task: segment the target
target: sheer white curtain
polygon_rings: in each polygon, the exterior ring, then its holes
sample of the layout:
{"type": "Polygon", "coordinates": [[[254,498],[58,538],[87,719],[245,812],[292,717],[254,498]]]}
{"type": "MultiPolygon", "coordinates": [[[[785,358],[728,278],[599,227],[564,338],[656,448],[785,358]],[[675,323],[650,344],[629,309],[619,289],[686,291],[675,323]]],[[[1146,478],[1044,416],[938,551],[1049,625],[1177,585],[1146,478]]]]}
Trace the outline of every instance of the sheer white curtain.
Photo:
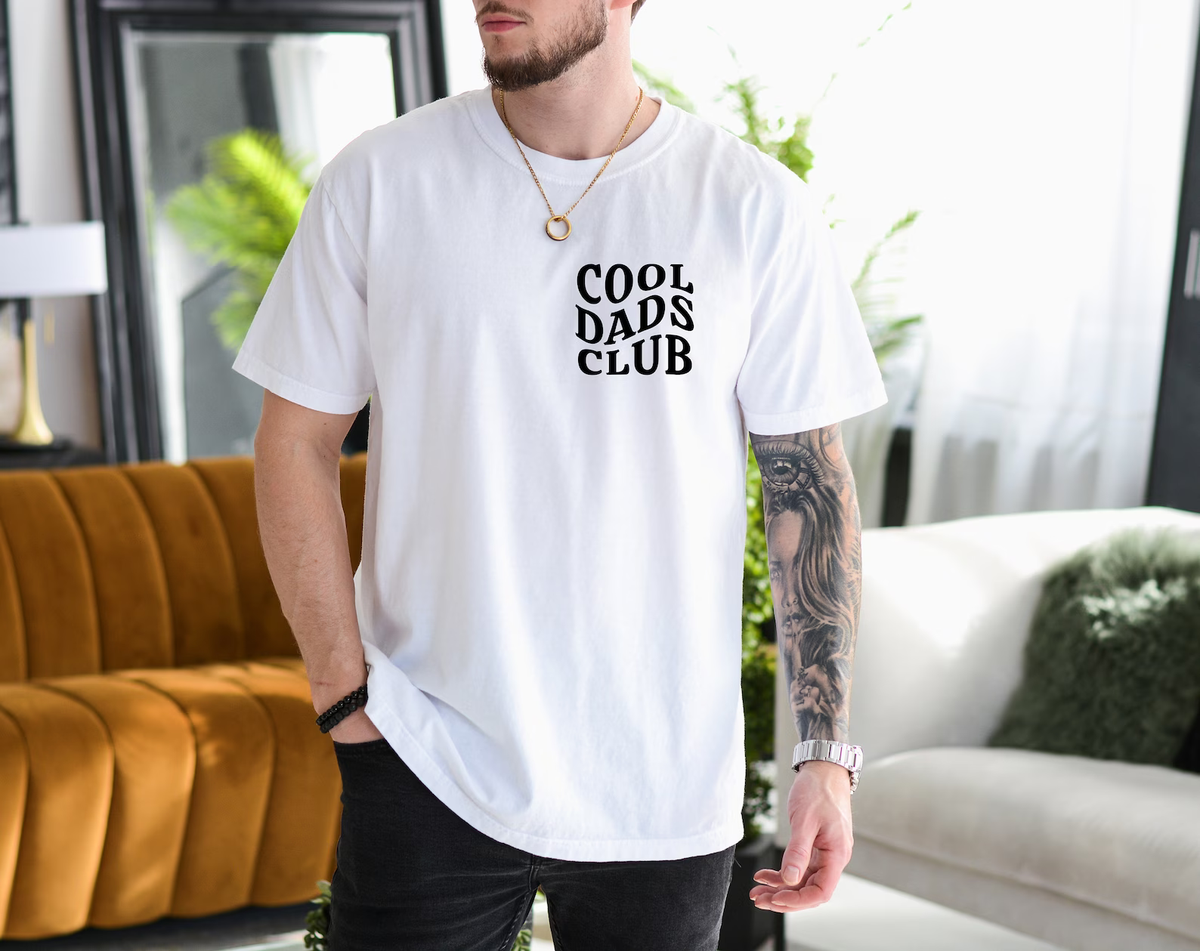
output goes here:
{"type": "Polygon", "coordinates": [[[1197,25],[1195,0],[1045,0],[1007,4],[988,11],[990,42],[977,45],[971,60],[959,59],[954,83],[975,108],[953,116],[956,135],[941,158],[953,190],[935,202],[915,239],[913,271],[927,312],[928,360],[917,412],[909,523],[919,523],[969,515],[1057,508],[1123,507],[1142,503],[1148,469],[1173,256],[1178,201],[1197,25]]]}

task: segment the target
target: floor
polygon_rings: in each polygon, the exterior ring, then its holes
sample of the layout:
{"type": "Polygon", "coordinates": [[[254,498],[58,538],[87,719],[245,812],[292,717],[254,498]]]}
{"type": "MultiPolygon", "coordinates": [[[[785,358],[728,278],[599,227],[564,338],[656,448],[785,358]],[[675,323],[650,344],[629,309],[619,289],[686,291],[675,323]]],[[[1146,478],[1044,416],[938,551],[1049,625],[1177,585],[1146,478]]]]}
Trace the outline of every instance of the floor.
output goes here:
{"type": "MultiPolygon", "coordinates": [[[[787,915],[787,951],[1062,951],[1056,947],[852,876],[844,876],[833,899],[823,907],[787,915]]],[[[60,938],[37,941],[0,941],[0,951],[94,951],[287,951],[303,951],[304,916],[311,906],[304,904],[276,909],[247,909],[197,921],[165,921],[117,932],[90,929],[60,938]]],[[[553,951],[542,905],[535,907],[535,937],[532,951],[553,951]]],[[[762,951],[772,948],[769,941],[762,951]]]]}
{"type": "Polygon", "coordinates": [[[831,901],[818,908],[787,914],[787,951],[1062,951],[1057,947],[943,907],[853,876],[844,875],[831,901]]]}
{"type": "Polygon", "coordinates": [[[147,925],[116,930],[90,928],[62,937],[39,940],[0,940],[0,948],[4,951],[137,951],[249,951],[303,951],[304,920],[312,904],[304,903],[280,908],[249,908],[201,919],[164,919],[147,925]]]}

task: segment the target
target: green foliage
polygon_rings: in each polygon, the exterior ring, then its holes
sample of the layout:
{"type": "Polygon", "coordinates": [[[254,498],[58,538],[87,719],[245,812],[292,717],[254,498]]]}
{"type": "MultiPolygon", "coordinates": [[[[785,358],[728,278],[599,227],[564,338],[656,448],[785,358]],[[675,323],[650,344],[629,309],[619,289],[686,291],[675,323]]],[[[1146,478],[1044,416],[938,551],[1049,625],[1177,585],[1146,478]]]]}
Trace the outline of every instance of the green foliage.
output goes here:
{"type": "Polygon", "coordinates": [[[191,249],[205,256],[210,263],[226,265],[236,273],[234,289],[211,316],[223,345],[235,351],[240,345],[297,226],[312,186],[301,176],[306,160],[286,153],[278,136],[252,129],[247,129],[214,139],[207,145],[209,171],[199,183],[181,187],[168,200],[165,213],[191,249]]]}
{"type": "Polygon", "coordinates": [[[745,128],[740,134],[741,138],[782,163],[805,182],[813,164],[814,155],[806,143],[812,117],[800,115],[788,129],[786,120],[780,117],[772,121],[764,115],[760,102],[761,86],[753,77],[745,77],[726,85],[726,95],[734,100],[735,110],[745,128]]]}
{"type": "Polygon", "coordinates": [[[668,78],[652,71],[643,64],[635,60],[633,64],[633,69],[648,94],[658,96],[670,104],[687,112],[694,113],[696,110],[693,102],[668,78]]]}
{"type": "Polygon", "coordinates": [[[774,759],[774,701],[777,657],[771,646],[760,642],[743,652],[741,680],[743,707],[745,722],[746,773],[742,812],[744,841],[756,838],[762,832],[759,820],[769,809],[769,794],[773,786],[772,777],[759,766],[763,763],[774,759]]]}
{"type": "Polygon", "coordinates": [[[882,366],[891,355],[906,345],[915,329],[924,320],[922,315],[893,316],[895,309],[894,287],[900,283],[900,278],[881,276],[878,272],[883,256],[901,234],[913,226],[920,215],[914,209],[896,221],[885,234],[869,249],[858,274],[852,283],[852,289],[877,360],[882,366]]]}
{"type": "Polygon", "coordinates": [[[316,907],[308,912],[305,919],[307,931],[304,938],[304,947],[309,951],[327,951],[327,936],[329,925],[329,910],[331,899],[330,882],[325,880],[318,880],[319,896],[311,900],[316,907]]]}

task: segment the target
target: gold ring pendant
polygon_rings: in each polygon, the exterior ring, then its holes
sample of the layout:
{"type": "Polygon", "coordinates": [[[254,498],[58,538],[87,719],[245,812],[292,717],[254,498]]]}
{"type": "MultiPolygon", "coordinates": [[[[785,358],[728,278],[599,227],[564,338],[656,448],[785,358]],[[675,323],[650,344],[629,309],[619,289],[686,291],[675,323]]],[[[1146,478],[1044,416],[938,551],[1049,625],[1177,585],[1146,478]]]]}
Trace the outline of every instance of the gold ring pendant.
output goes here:
{"type": "Polygon", "coordinates": [[[569,238],[572,232],[572,226],[566,215],[554,215],[546,222],[546,232],[549,237],[556,241],[564,241],[569,238]],[[565,223],[566,227],[566,232],[561,235],[554,233],[551,226],[557,223],[565,223]]]}

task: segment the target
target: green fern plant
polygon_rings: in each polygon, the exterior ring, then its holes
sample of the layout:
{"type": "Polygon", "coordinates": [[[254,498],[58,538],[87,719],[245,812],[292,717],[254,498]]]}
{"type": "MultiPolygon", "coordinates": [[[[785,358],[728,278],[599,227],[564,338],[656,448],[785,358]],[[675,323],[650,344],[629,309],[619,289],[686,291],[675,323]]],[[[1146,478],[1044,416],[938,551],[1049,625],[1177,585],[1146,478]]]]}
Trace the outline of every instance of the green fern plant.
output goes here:
{"type": "Polygon", "coordinates": [[[212,140],[207,147],[209,171],[200,182],[177,189],[166,203],[166,215],[192,250],[203,255],[211,263],[229,266],[235,274],[234,288],[211,316],[221,342],[232,351],[239,348],[269,284],[296,229],[312,185],[302,177],[306,159],[287,153],[278,136],[250,128],[212,140]]]}
{"type": "Polygon", "coordinates": [[[812,117],[802,115],[797,117],[789,128],[785,119],[780,117],[772,121],[765,116],[760,105],[761,86],[753,77],[744,77],[725,86],[725,95],[734,100],[735,112],[745,126],[739,137],[779,161],[802,180],[807,180],[807,176],[813,165],[814,156],[807,142],[812,117]]]}
{"type": "Polygon", "coordinates": [[[327,934],[329,926],[329,909],[331,901],[331,882],[324,880],[318,880],[319,895],[311,901],[316,907],[308,912],[305,919],[305,923],[307,931],[304,938],[304,946],[307,951],[328,951],[327,944],[327,934]]]}
{"type": "Polygon", "coordinates": [[[852,282],[852,289],[876,357],[881,366],[896,352],[905,346],[923,319],[922,315],[894,316],[896,307],[894,288],[900,282],[900,278],[883,276],[879,272],[880,264],[886,252],[892,248],[901,234],[911,228],[919,218],[919,211],[911,210],[895,222],[889,229],[868,251],[858,274],[852,282]]]}

